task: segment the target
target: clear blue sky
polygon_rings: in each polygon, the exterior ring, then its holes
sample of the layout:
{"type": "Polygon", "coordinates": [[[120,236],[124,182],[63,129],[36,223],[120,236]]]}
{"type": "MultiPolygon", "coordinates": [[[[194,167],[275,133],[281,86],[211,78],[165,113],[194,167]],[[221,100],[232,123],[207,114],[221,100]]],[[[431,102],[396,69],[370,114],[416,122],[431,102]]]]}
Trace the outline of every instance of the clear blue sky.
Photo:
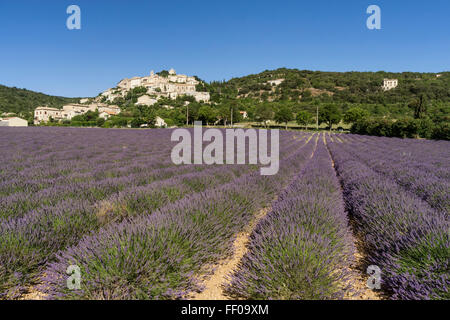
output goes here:
{"type": "Polygon", "coordinates": [[[122,78],[148,74],[153,69],[157,71],[173,67],[180,73],[197,76],[208,81],[222,80],[281,67],[328,71],[405,71],[436,72],[450,70],[450,0],[351,0],[339,1],[331,0],[259,1],[247,0],[198,1],[192,0],[143,1],[87,0],[0,0],[0,84],[28,89],[61,96],[93,96],[117,83],[122,78]],[[79,5],[82,11],[82,30],[69,31],[66,27],[66,8],[72,4],[79,5]],[[366,8],[372,4],[380,5],[382,12],[382,30],[368,30],[366,8]]]}

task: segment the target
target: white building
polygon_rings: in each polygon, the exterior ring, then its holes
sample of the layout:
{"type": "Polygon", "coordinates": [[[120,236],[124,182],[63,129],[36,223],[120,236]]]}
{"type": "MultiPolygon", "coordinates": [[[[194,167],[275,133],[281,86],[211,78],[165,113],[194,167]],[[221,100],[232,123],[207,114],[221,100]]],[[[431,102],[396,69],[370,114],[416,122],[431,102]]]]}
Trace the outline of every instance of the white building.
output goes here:
{"type": "Polygon", "coordinates": [[[161,117],[157,116],[155,120],[155,126],[158,127],[166,127],[167,125],[167,124],[161,117]]]}
{"type": "Polygon", "coordinates": [[[85,113],[88,111],[93,111],[94,113],[98,107],[98,105],[94,105],[76,104],[69,104],[64,106],[63,107],[63,111],[69,112],[70,111],[76,111],[81,113],[85,113]]]}
{"type": "Polygon", "coordinates": [[[208,92],[192,92],[194,93],[189,93],[186,95],[190,95],[194,97],[197,102],[203,101],[204,102],[209,102],[210,100],[210,93],[208,92]]]}
{"type": "Polygon", "coordinates": [[[277,86],[281,84],[283,82],[284,82],[285,79],[278,79],[274,80],[271,80],[267,82],[269,84],[273,86],[277,86]]]}
{"type": "Polygon", "coordinates": [[[70,104],[63,106],[62,110],[54,108],[46,107],[39,107],[35,109],[34,116],[34,124],[39,124],[43,122],[49,122],[51,117],[54,121],[68,120],[72,120],[76,116],[78,116],[90,111],[94,112],[97,111],[100,113],[106,112],[110,116],[119,114],[121,111],[119,107],[115,105],[109,105],[101,103],[95,103],[90,105],[76,104],[70,104]]]}
{"type": "Polygon", "coordinates": [[[37,107],[34,112],[34,124],[36,125],[42,122],[49,122],[51,117],[54,120],[58,121],[63,119],[63,110],[57,109],[58,108],[44,107],[37,107]]]}
{"type": "Polygon", "coordinates": [[[103,112],[105,111],[111,114],[112,115],[116,115],[120,113],[121,111],[120,107],[116,105],[97,104],[96,104],[96,110],[100,111],[98,112],[103,112]]]}
{"type": "Polygon", "coordinates": [[[121,91],[118,89],[109,89],[107,90],[101,94],[101,98],[102,97],[106,98],[106,101],[113,102],[116,98],[120,98],[124,97],[126,92],[122,91],[121,91]]]}
{"type": "Polygon", "coordinates": [[[384,79],[383,85],[382,87],[384,91],[387,91],[396,88],[398,85],[398,79],[384,79]]]}
{"type": "Polygon", "coordinates": [[[152,106],[153,105],[156,103],[157,103],[157,99],[151,98],[151,97],[147,95],[143,95],[137,99],[137,104],[140,105],[152,106]]]}
{"type": "Polygon", "coordinates": [[[99,117],[104,119],[106,120],[110,118],[111,116],[116,115],[116,113],[109,111],[103,111],[99,113],[99,117]]]}
{"type": "Polygon", "coordinates": [[[17,117],[9,117],[7,118],[0,118],[0,127],[27,127],[28,125],[28,121],[17,117]]]}

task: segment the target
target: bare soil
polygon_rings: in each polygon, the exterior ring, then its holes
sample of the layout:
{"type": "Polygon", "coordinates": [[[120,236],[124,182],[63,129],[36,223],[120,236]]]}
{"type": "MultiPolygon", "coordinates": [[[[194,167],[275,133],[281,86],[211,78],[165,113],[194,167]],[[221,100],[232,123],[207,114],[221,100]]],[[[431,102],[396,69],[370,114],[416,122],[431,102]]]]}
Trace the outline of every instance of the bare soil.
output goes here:
{"type": "Polygon", "coordinates": [[[249,238],[254,229],[260,221],[260,220],[264,218],[270,210],[269,208],[264,208],[258,212],[250,224],[246,226],[245,230],[237,235],[233,245],[234,249],[233,255],[229,259],[221,260],[214,269],[213,275],[203,282],[204,290],[200,293],[195,294],[188,299],[195,300],[227,300],[232,299],[224,293],[223,289],[228,282],[229,276],[236,270],[239,263],[244,256],[248,252],[247,245],[249,242],[249,238]]]}

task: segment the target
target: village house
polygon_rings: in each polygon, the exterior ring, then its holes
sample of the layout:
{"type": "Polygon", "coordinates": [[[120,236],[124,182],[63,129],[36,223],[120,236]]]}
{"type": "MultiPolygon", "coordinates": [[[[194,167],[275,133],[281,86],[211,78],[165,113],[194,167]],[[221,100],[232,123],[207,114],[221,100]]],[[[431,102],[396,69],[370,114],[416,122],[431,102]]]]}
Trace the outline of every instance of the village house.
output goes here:
{"type": "Polygon", "coordinates": [[[28,121],[20,118],[18,117],[8,117],[4,118],[0,118],[0,127],[27,127],[28,125],[28,121]]]}
{"type": "Polygon", "coordinates": [[[111,88],[102,93],[101,92],[101,97],[104,97],[108,102],[112,102],[117,98],[122,98],[125,96],[126,92],[127,91],[121,91],[118,89],[117,88],[113,89],[111,88]]]}
{"type": "Polygon", "coordinates": [[[398,85],[398,79],[384,79],[383,85],[382,87],[384,91],[387,91],[396,88],[398,85]]]}
{"type": "MultiPolygon", "coordinates": [[[[155,127],[162,128],[163,128],[167,127],[167,123],[161,117],[157,116],[155,119],[155,127]]],[[[147,124],[143,124],[139,126],[142,128],[147,128],[150,126],[147,124]]]]}
{"type": "Polygon", "coordinates": [[[95,104],[96,108],[99,112],[108,112],[112,115],[116,115],[120,113],[121,111],[120,107],[116,105],[99,104],[95,104]]]}
{"type": "Polygon", "coordinates": [[[90,105],[80,104],[70,104],[63,106],[62,110],[54,108],[46,107],[39,107],[35,109],[34,116],[34,124],[37,125],[43,122],[48,122],[51,118],[55,121],[68,120],[72,120],[76,116],[81,115],[89,111],[93,112],[98,111],[101,115],[101,113],[105,112],[110,116],[119,114],[121,110],[118,106],[114,105],[110,105],[99,103],[95,103],[90,105]]]}
{"type": "Polygon", "coordinates": [[[104,119],[106,120],[110,118],[112,116],[117,114],[115,112],[107,111],[103,111],[99,113],[99,117],[104,119]]]}
{"type": "Polygon", "coordinates": [[[56,108],[48,107],[44,106],[46,107],[37,107],[34,112],[34,124],[36,125],[42,122],[47,122],[51,119],[58,121],[63,119],[63,110],[58,109],[56,108]]]}
{"type": "Polygon", "coordinates": [[[155,126],[158,127],[166,127],[167,125],[167,124],[161,117],[157,116],[155,120],[155,126]]]}
{"type": "Polygon", "coordinates": [[[157,101],[157,100],[147,95],[143,95],[137,99],[137,103],[135,104],[142,105],[151,106],[158,102],[157,101]]]}
{"type": "Polygon", "coordinates": [[[266,83],[270,84],[272,86],[277,86],[281,84],[283,82],[284,82],[285,79],[278,79],[274,80],[271,80],[266,83]]]}
{"type": "Polygon", "coordinates": [[[248,115],[246,111],[240,111],[240,113],[242,117],[242,119],[247,119],[248,117],[248,115]]]}

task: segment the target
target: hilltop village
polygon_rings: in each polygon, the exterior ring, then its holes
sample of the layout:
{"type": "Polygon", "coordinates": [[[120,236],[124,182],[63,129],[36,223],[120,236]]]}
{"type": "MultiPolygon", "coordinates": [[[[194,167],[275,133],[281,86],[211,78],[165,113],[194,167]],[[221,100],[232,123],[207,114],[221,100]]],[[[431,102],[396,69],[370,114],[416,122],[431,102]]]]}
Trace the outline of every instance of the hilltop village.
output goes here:
{"type": "Polygon", "coordinates": [[[176,70],[172,69],[166,74],[156,74],[152,70],[149,76],[141,77],[134,77],[130,79],[124,79],[119,82],[116,87],[107,90],[100,95],[106,99],[106,101],[113,102],[116,98],[125,97],[130,90],[140,87],[147,89],[146,94],[140,97],[137,104],[153,105],[160,99],[164,97],[166,98],[175,99],[180,96],[185,95],[194,97],[197,102],[210,102],[210,96],[209,92],[197,92],[196,87],[200,82],[194,77],[190,77],[186,75],[176,74],[176,70]]]}
{"type": "MultiPolygon", "coordinates": [[[[35,109],[34,114],[34,124],[37,125],[49,122],[56,122],[69,121],[76,117],[84,114],[88,112],[98,112],[98,117],[106,120],[113,116],[117,115],[121,112],[121,108],[117,105],[113,104],[115,100],[126,97],[129,92],[136,88],[142,88],[147,91],[138,97],[136,105],[151,106],[158,102],[161,98],[176,99],[182,96],[189,96],[194,98],[196,102],[209,103],[210,99],[210,92],[196,92],[196,86],[201,82],[194,77],[180,74],[176,74],[176,70],[172,69],[166,73],[156,74],[152,70],[149,76],[140,77],[126,78],[120,81],[115,88],[107,89],[94,99],[81,99],[79,104],[70,104],[64,105],[61,109],[45,106],[40,106],[35,109]]],[[[155,126],[159,127],[163,127],[167,125],[161,117],[155,117],[155,126]]]]}

